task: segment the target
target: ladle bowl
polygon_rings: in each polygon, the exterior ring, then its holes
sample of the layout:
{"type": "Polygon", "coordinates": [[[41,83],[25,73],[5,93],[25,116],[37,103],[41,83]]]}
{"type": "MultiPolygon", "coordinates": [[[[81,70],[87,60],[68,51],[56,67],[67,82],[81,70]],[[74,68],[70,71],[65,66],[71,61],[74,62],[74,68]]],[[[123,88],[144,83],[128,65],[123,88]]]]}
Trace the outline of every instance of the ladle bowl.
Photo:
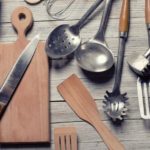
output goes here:
{"type": "Polygon", "coordinates": [[[113,55],[111,51],[107,45],[104,38],[105,29],[108,22],[109,17],[112,5],[113,0],[106,0],[104,11],[102,17],[102,18],[99,29],[95,37],[81,45],[77,50],[75,54],[76,59],[79,66],[85,70],[92,72],[103,72],[110,69],[113,65],[114,64],[114,60],[113,55]]]}
{"type": "Polygon", "coordinates": [[[92,72],[103,72],[109,69],[113,66],[114,62],[114,58],[112,53],[110,49],[109,51],[108,48],[105,44],[101,43],[100,42],[93,39],[94,40],[91,40],[82,44],[78,49],[76,52],[76,59],[80,67],[84,69],[85,70],[92,72]]]}

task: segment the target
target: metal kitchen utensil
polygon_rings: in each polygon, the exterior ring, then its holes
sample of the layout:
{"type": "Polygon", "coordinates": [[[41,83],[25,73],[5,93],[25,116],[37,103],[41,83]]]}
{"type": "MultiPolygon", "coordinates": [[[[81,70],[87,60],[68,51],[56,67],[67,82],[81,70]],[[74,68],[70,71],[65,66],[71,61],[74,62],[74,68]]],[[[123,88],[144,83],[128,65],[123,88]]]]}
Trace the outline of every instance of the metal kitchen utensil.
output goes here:
{"type": "Polygon", "coordinates": [[[117,119],[118,119],[122,120],[122,116],[126,115],[126,110],[127,110],[125,102],[126,102],[128,98],[126,97],[126,93],[122,94],[120,92],[120,86],[122,73],[123,63],[124,57],[125,45],[128,35],[129,17],[129,0],[123,0],[121,13],[120,18],[120,23],[119,27],[120,37],[119,46],[118,55],[117,64],[115,72],[115,80],[113,90],[111,93],[107,91],[106,92],[107,95],[104,96],[106,100],[104,100],[104,108],[106,112],[114,121],[117,119]]]}
{"type": "Polygon", "coordinates": [[[77,133],[76,128],[72,127],[63,127],[61,128],[55,128],[54,131],[54,138],[55,150],[76,150],[78,149],[77,142],[77,133]]]}
{"type": "Polygon", "coordinates": [[[93,72],[101,72],[105,71],[109,69],[113,66],[114,62],[114,60],[113,55],[111,51],[108,47],[105,41],[104,37],[106,25],[107,25],[111,9],[113,0],[106,0],[104,11],[101,22],[100,27],[97,33],[94,38],[82,44],[77,50],[75,54],[77,62],[78,62],[79,66],[85,70],[93,72]]]}
{"type": "Polygon", "coordinates": [[[137,82],[137,89],[138,97],[140,112],[141,118],[146,119],[150,119],[150,107],[149,109],[150,104],[149,99],[150,95],[149,90],[150,85],[150,81],[149,79],[145,79],[138,77],[137,82]]]}
{"type": "Polygon", "coordinates": [[[144,55],[141,55],[137,53],[135,53],[128,58],[128,63],[133,71],[139,75],[142,76],[149,76],[150,74],[150,62],[148,57],[150,56],[150,2],[149,0],[145,0],[146,5],[145,8],[145,20],[147,27],[148,35],[148,39],[149,47],[147,51],[146,51],[144,55]]]}
{"type": "Polygon", "coordinates": [[[69,16],[70,14],[69,12],[69,15],[65,15],[65,13],[75,1],[76,0],[69,0],[69,3],[68,0],[63,2],[64,4],[65,2],[65,7],[56,12],[52,12],[52,7],[53,9],[54,5],[58,0],[45,0],[46,4],[46,8],[47,12],[50,16],[52,18],[58,20],[63,20],[69,16]]]}
{"type": "Polygon", "coordinates": [[[44,0],[25,0],[25,2],[27,2],[29,4],[33,5],[38,3],[44,0]]]}
{"type": "Polygon", "coordinates": [[[81,41],[81,39],[79,35],[80,30],[84,24],[85,22],[92,13],[100,4],[103,0],[97,0],[92,6],[80,20],[74,25],[70,26],[67,24],[61,25],[54,29],[49,36],[46,43],[46,49],[45,47],[46,53],[47,53],[49,57],[57,59],[60,58],[64,57],[70,54],[76,50],[80,45],[81,41]]]}
{"type": "Polygon", "coordinates": [[[39,41],[39,35],[36,35],[32,40],[26,47],[20,55],[16,62],[12,68],[3,84],[0,89],[0,116],[2,115],[8,104],[11,99],[11,98],[20,82],[23,76],[31,61],[34,54],[39,41]]]}
{"type": "Polygon", "coordinates": [[[87,122],[92,125],[96,129],[99,134],[103,139],[109,150],[124,150],[124,147],[119,141],[109,130],[102,121],[98,110],[96,106],[96,104],[94,100],[87,89],[85,87],[80,80],[76,75],[72,75],[58,86],[58,90],[63,97],[69,105],[79,117],[87,122]]]}
{"type": "MultiPolygon", "coordinates": [[[[150,81],[149,76],[147,76],[147,72],[149,72],[150,68],[148,68],[149,66],[149,62],[148,58],[150,51],[149,49],[145,55],[146,58],[140,59],[140,62],[142,66],[142,60],[145,61],[144,60],[146,61],[147,59],[148,63],[146,65],[145,63],[145,68],[141,71],[140,75],[143,75],[139,77],[138,76],[137,83],[137,89],[139,105],[141,118],[146,119],[150,119],[150,106],[149,108],[150,104],[149,99],[150,95],[149,91],[150,87],[150,81]],[[148,78],[145,78],[145,74],[147,77],[148,78]],[[145,72],[146,70],[146,74],[145,72]],[[148,69],[145,69],[146,68],[148,69]]],[[[145,0],[145,18],[147,26],[148,35],[149,39],[149,48],[150,46],[150,0],[145,0]]],[[[144,61],[143,63],[144,65],[144,61]]],[[[137,62],[138,64],[138,61],[137,62]]],[[[138,71],[139,73],[139,70],[138,71]]]]}

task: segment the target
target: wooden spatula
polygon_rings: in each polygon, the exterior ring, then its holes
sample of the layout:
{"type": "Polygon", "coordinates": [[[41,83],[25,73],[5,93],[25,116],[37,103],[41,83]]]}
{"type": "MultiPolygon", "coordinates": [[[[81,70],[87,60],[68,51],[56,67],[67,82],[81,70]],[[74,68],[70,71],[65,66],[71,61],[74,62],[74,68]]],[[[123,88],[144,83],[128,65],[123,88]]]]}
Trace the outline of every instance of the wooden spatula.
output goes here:
{"type": "Polygon", "coordinates": [[[55,128],[54,131],[54,136],[55,150],[77,150],[77,133],[75,128],[73,127],[64,127],[62,128],[55,128]]]}
{"type": "Polygon", "coordinates": [[[101,118],[97,108],[94,100],[88,91],[77,76],[73,74],[72,76],[71,76],[63,82],[58,86],[58,90],[63,97],[70,106],[80,118],[88,122],[93,126],[95,127],[97,131],[103,139],[105,143],[110,150],[122,150],[126,149],[124,147],[119,141],[109,130],[100,119],[101,118]]]}

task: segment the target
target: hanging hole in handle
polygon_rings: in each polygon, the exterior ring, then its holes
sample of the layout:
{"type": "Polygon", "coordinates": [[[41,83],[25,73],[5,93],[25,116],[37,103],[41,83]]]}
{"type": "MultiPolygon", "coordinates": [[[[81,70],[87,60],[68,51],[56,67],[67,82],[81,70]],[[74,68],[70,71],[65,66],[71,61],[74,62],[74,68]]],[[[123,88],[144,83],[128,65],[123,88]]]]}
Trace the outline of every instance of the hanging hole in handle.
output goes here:
{"type": "Polygon", "coordinates": [[[20,13],[19,16],[19,20],[21,20],[21,21],[26,19],[26,15],[24,13],[20,13]]]}
{"type": "Polygon", "coordinates": [[[22,36],[24,35],[25,36],[29,30],[29,28],[30,30],[33,24],[33,18],[31,10],[26,7],[22,6],[17,8],[13,11],[11,18],[11,21],[14,28],[17,32],[20,37],[20,35],[22,36]]]}

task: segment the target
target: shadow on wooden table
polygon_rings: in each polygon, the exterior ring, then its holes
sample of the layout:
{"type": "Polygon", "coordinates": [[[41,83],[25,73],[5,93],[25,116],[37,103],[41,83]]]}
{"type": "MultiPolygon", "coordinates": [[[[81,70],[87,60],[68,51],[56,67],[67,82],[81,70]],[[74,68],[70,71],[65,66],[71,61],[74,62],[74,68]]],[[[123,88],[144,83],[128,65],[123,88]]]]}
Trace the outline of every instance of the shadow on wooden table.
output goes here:
{"type": "Polygon", "coordinates": [[[38,143],[30,144],[24,144],[26,143],[22,144],[21,143],[17,144],[2,144],[1,143],[0,148],[11,148],[15,149],[22,148],[35,148],[33,149],[40,148],[50,148],[51,145],[48,143],[40,143],[36,144],[38,143]]]}
{"type": "Polygon", "coordinates": [[[114,65],[112,68],[107,71],[99,73],[88,72],[88,71],[81,69],[83,73],[88,79],[96,84],[108,82],[110,80],[111,80],[114,75],[114,69],[115,71],[114,67],[115,69],[114,65]]]}

